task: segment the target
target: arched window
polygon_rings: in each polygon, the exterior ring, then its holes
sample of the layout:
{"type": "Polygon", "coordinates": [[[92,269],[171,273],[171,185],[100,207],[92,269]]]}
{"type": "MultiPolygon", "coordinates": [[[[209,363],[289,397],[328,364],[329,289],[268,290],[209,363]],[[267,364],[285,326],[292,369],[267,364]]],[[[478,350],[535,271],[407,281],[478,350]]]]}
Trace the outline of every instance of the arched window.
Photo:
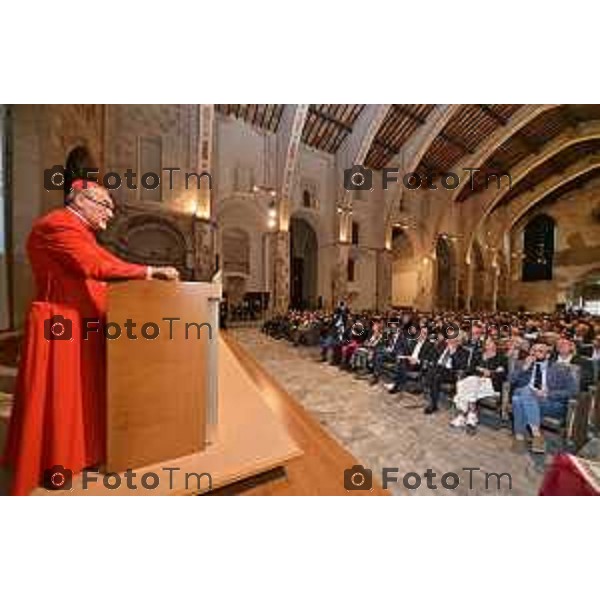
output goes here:
{"type": "Polygon", "coordinates": [[[522,280],[526,282],[553,280],[553,261],[555,246],[555,221],[550,216],[542,214],[535,217],[524,228],[523,247],[524,255],[522,267],[522,280]]]}
{"type": "Polygon", "coordinates": [[[352,257],[348,259],[347,268],[347,278],[349,282],[354,282],[355,280],[355,261],[352,257]]]}
{"type": "Polygon", "coordinates": [[[305,189],[303,193],[303,206],[306,208],[311,208],[312,204],[311,203],[311,196],[310,191],[305,189]]]}
{"type": "Polygon", "coordinates": [[[358,245],[359,243],[359,233],[360,229],[358,223],[353,221],[352,224],[352,244],[354,245],[358,245]]]}
{"type": "Polygon", "coordinates": [[[392,234],[392,252],[395,260],[401,260],[405,262],[410,261],[414,258],[414,249],[411,241],[408,235],[400,228],[394,227],[392,234]]]}
{"type": "Polygon", "coordinates": [[[436,247],[437,269],[437,306],[444,309],[453,308],[456,289],[456,265],[454,248],[447,238],[441,235],[437,237],[436,247]]]}

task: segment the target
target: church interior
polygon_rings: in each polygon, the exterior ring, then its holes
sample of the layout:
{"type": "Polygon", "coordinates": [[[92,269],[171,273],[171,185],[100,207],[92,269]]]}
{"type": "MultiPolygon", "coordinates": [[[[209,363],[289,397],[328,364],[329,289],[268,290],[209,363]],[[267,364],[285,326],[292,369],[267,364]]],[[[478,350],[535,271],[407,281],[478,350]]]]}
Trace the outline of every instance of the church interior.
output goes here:
{"type": "MultiPolygon", "coordinates": [[[[36,291],[27,254],[27,237],[38,218],[64,205],[70,177],[88,178],[92,168],[114,200],[114,216],[98,243],[127,262],[177,268],[182,282],[218,282],[222,287],[219,315],[220,360],[236,361],[228,379],[244,380],[295,449],[282,459],[245,477],[231,477],[210,494],[281,495],[535,495],[548,492],[570,472],[569,491],[600,495],[600,394],[600,105],[592,104],[17,104],[0,106],[0,451],[12,412],[27,312],[36,291]],[[537,370],[525,381],[521,370],[530,367],[536,351],[544,353],[542,409],[532,409],[519,384],[538,392],[537,370]],[[422,473],[460,474],[460,486],[428,486],[422,473]],[[358,464],[373,473],[373,482],[363,487],[364,477],[344,478],[358,464]],[[511,474],[491,486],[483,473],[511,474]],[[404,476],[414,472],[424,479],[417,487],[404,476]],[[58,184],[50,177],[57,166],[65,168],[58,184]],[[124,180],[127,171],[136,173],[135,186],[124,180]],[[111,189],[117,173],[123,180],[111,189]]],[[[0,494],[8,493],[10,469],[0,467],[0,494]]],[[[235,407],[234,391],[226,401],[235,407]]]]}

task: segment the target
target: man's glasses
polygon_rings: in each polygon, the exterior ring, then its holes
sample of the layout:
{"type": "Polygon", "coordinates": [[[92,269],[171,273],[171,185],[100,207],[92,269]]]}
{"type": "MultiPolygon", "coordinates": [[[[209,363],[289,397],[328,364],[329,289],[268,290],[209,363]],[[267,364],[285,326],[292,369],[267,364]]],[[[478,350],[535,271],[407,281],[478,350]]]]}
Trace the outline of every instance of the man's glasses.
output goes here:
{"type": "Polygon", "coordinates": [[[86,199],[112,212],[116,212],[115,206],[107,202],[98,200],[93,197],[93,196],[85,194],[86,199]]]}

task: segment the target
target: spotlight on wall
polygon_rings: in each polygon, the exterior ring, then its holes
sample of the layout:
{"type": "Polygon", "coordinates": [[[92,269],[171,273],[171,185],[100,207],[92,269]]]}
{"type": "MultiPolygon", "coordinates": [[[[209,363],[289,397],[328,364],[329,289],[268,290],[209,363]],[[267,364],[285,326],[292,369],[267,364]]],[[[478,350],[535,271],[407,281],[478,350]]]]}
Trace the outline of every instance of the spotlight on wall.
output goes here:
{"type": "Polygon", "coordinates": [[[392,226],[395,229],[400,229],[405,231],[411,229],[415,229],[417,228],[416,223],[413,222],[407,218],[403,218],[403,219],[395,222],[392,226]]]}
{"type": "Polygon", "coordinates": [[[458,234],[443,232],[438,235],[441,239],[450,241],[455,242],[459,240],[460,236],[458,234]]]}
{"type": "Polygon", "coordinates": [[[276,201],[272,200],[269,205],[268,212],[268,219],[267,223],[269,228],[271,229],[275,228],[276,224],[277,211],[276,207],[275,202],[276,201]]]}

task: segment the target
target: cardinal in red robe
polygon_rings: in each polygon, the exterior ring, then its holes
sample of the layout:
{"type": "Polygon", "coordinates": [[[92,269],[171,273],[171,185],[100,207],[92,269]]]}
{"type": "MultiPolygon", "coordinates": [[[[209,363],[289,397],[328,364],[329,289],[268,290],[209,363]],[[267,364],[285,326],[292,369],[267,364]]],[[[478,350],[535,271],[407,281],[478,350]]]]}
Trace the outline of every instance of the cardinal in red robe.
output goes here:
{"type": "Polygon", "coordinates": [[[77,473],[88,467],[101,465],[105,461],[106,445],[106,405],[105,340],[102,326],[106,312],[106,282],[119,279],[178,278],[178,271],[171,267],[153,267],[122,261],[97,243],[95,232],[106,228],[114,210],[113,202],[107,190],[91,181],[76,180],[68,197],[66,207],[52,211],[35,222],[27,242],[27,252],[35,280],[36,296],[28,311],[12,412],[3,462],[12,469],[11,494],[18,495],[28,494],[42,483],[44,471],[58,465],[77,473]],[[99,319],[99,330],[82,335],[82,319],[99,319]]]}

